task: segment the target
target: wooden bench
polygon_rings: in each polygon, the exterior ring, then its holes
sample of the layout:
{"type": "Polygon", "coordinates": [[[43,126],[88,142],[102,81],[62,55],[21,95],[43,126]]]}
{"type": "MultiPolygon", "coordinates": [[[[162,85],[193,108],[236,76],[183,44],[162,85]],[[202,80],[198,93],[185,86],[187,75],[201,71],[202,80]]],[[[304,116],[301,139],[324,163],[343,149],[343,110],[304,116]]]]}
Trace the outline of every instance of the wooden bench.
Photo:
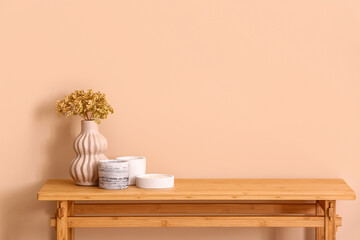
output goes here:
{"type": "Polygon", "coordinates": [[[51,226],[57,227],[57,240],[74,240],[74,228],[99,227],[316,227],[316,240],[335,240],[337,227],[341,225],[341,219],[336,213],[336,200],[352,200],[356,198],[354,191],[341,179],[175,179],[175,188],[167,189],[142,189],[131,186],[124,190],[104,190],[97,187],[76,186],[72,180],[48,180],[38,193],[38,201],[57,201],[57,210],[54,218],[51,218],[51,226]]]}

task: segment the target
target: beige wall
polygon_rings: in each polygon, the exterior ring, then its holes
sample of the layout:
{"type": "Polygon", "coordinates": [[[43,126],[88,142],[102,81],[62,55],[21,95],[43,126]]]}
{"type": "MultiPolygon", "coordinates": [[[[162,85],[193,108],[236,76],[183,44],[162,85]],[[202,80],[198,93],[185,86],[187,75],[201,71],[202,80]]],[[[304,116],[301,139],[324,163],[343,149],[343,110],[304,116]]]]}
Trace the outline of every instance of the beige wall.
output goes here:
{"type": "MultiPolygon", "coordinates": [[[[56,100],[76,89],[92,88],[106,93],[116,112],[100,126],[109,143],[108,156],[131,155],[145,155],[148,159],[148,172],[173,173],[178,177],[321,177],[342,177],[360,194],[360,0],[254,1],[204,1],[111,1],[1,0],[0,5],[0,35],[1,127],[0,238],[5,240],[54,239],[54,231],[49,228],[49,218],[53,213],[54,203],[37,202],[36,193],[47,178],[68,178],[68,166],[74,155],[72,143],[79,130],[79,117],[68,120],[56,116],[54,108],[56,100]]],[[[78,240],[109,239],[207,239],[260,239],[264,240],[311,239],[312,230],[288,229],[78,229],[77,234],[78,240]]],[[[360,240],[359,218],[360,210],[359,201],[342,201],[338,208],[344,218],[344,225],[338,232],[339,239],[360,240]]]]}

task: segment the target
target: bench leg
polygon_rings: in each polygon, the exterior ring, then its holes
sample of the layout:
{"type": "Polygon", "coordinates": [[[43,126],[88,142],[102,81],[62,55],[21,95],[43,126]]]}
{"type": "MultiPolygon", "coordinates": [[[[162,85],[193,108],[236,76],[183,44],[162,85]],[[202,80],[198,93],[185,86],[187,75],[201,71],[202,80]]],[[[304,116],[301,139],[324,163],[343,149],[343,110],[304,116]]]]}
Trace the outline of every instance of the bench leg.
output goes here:
{"type": "Polygon", "coordinates": [[[324,205],[325,205],[325,229],[325,240],[336,240],[336,201],[331,201],[333,200],[329,201],[325,201],[324,205]]]}
{"type": "MultiPolygon", "coordinates": [[[[68,201],[68,216],[74,216],[74,201],[68,201]]],[[[68,228],[67,233],[68,231],[68,240],[75,240],[75,228],[68,228]]]]}
{"type": "Polygon", "coordinates": [[[57,201],[57,207],[56,222],[57,236],[57,240],[70,240],[69,237],[69,231],[67,225],[67,220],[69,208],[69,204],[68,201],[57,201]]]}
{"type": "MultiPolygon", "coordinates": [[[[318,201],[316,205],[316,215],[319,216],[324,216],[324,209],[323,211],[324,205],[324,201],[318,201]]],[[[317,227],[316,230],[316,238],[314,239],[319,240],[324,240],[324,232],[325,234],[324,230],[324,227],[317,227]]]]}

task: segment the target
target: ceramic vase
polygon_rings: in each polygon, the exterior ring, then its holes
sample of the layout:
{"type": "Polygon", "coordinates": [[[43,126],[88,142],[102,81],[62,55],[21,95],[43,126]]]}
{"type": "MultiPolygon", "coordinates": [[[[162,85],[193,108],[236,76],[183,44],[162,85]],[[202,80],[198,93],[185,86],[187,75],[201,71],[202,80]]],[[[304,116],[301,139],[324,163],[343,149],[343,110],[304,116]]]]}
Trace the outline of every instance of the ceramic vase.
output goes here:
{"type": "Polygon", "coordinates": [[[107,148],[107,141],[103,135],[99,132],[98,128],[98,124],[93,121],[82,120],[81,125],[81,133],[77,138],[74,143],[74,149],[77,155],[72,161],[70,167],[70,175],[77,185],[87,186],[91,186],[98,185],[98,161],[108,159],[105,155],[107,148]]]}

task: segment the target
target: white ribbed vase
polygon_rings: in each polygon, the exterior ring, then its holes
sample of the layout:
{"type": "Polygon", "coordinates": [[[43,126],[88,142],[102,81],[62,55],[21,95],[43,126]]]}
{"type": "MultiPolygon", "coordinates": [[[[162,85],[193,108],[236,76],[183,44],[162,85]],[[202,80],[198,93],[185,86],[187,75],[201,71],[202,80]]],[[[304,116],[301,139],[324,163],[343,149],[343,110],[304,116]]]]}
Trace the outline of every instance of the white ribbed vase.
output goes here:
{"type": "Polygon", "coordinates": [[[98,131],[98,124],[93,121],[89,121],[83,120],[81,123],[81,133],[77,138],[74,143],[74,149],[77,155],[75,159],[72,160],[70,167],[70,175],[77,185],[89,186],[98,185],[98,161],[101,160],[108,159],[104,154],[107,149],[107,141],[103,135],[98,131]]]}

